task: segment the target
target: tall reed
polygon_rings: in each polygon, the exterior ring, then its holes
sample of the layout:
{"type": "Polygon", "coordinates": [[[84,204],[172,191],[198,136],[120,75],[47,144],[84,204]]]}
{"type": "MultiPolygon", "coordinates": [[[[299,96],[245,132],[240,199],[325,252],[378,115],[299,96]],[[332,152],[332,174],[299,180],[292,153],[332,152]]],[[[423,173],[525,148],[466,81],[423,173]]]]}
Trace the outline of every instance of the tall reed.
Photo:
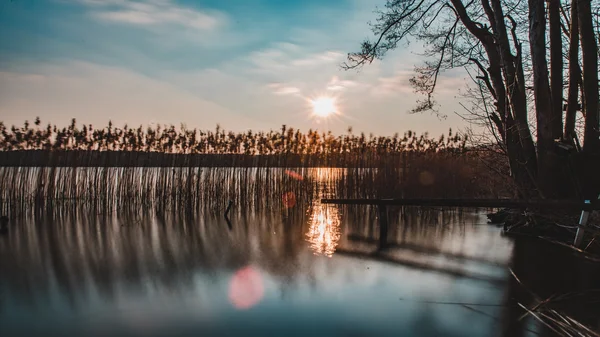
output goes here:
{"type": "MultiPolygon", "coordinates": [[[[26,165],[30,163],[54,164],[60,166],[70,165],[85,166],[277,166],[374,166],[380,159],[407,152],[459,152],[465,148],[468,137],[450,132],[437,139],[429,138],[428,134],[419,135],[409,130],[402,137],[397,134],[392,137],[355,135],[350,127],[346,135],[334,136],[331,132],[323,133],[310,129],[307,133],[283,125],[279,131],[259,132],[250,131],[241,133],[227,132],[218,126],[214,131],[189,130],[183,124],[177,130],[173,125],[143,128],[115,127],[110,122],[107,127],[96,129],[91,125],[77,126],[75,118],[67,128],[61,128],[48,124],[46,128],[41,128],[41,121],[37,118],[33,127],[26,121],[22,127],[13,126],[9,129],[0,121],[0,151],[29,151],[19,153],[20,163],[3,162],[7,165],[26,165]],[[214,156],[187,156],[190,154],[210,154],[214,156]],[[160,154],[177,154],[172,156],[165,156],[160,154]]],[[[4,159],[13,158],[3,153],[4,159]]]]}
{"type": "Polygon", "coordinates": [[[379,137],[348,134],[336,137],[329,133],[321,134],[312,130],[305,134],[285,126],[279,131],[236,133],[226,132],[219,127],[213,132],[171,127],[141,128],[115,128],[112,124],[102,129],[94,129],[91,125],[78,128],[74,119],[68,129],[49,126],[41,130],[39,118],[33,128],[26,122],[23,127],[8,129],[0,123],[0,203],[3,212],[18,213],[29,207],[40,209],[55,207],[59,204],[88,205],[101,212],[109,212],[123,208],[138,208],[173,209],[191,212],[201,209],[220,212],[229,199],[245,209],[282,208],[291,196],[296,200],[314,200],[315,186],[329,186],[323,195],[330,197],[472,197],[492,196],[506,190],[506,180],[486,168],[466,144],[467,138],[453,133],[434,139],[408,131],[403,137],[379,137]]]}

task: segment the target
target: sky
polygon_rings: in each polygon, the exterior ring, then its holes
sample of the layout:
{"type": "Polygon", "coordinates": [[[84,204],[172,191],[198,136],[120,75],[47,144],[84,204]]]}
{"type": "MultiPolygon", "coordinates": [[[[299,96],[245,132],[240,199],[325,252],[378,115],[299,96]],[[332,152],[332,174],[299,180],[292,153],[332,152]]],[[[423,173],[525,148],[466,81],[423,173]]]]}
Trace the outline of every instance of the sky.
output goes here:
{"type": "Polygon", "coordinates": [[[411,130],[435,135],[463,128],[467,125],[456,113],[464,112],[458,96],[468,81],[461,72],[444,72],[438,81],[437,99],[440,111],[449,117],[442,119],[432,114],[409,114],[419,96],[408,84],[415,66],[423,63],[414,44],[404,46],[358,71],[339,68],[348,52],[357,51],[362,41],[372,35],[367,22],[375,20],[374,9],[386,0],[40,0],[0,0],[0,120],[9,125],[32,121],[39,115],[43,123],[65,125],[74,117],[78,122],[103,127],[111,120],[116,125],[186,124],[187,128],[214,129],[216,125],[234,131],[279,129],[283,124],[301,130],[315,129],[343,134],[350,126],[356,132],[390,135],[411,130]],[[313,117],[310,101],[319,97],[334,97],[338,113],[328,118],[313,117]]]}

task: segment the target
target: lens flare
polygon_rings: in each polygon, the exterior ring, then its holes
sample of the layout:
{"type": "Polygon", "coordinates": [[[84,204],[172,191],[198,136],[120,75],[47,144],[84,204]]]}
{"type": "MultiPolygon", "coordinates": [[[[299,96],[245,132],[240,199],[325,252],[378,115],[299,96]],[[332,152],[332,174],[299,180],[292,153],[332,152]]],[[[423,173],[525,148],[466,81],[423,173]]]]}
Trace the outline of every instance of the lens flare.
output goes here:
{"type": "Polygon", "coordinates": [[[250,266],[238,270],[232,277],[229,287],[229,299],[231,304],[236,308],[240,310],[245,310],[254,306],[260,302],[264,294],[264,287],[262,278],[259,272],[250,266]]]}
{"type": "Polygon", "coordinates": [[[305,178],[302,175],[294,171],[290,170],[286,170],[285,173],[285,174],[294,179],[298,180],[302,180],[305,178]]]}
{"type": "Polygon", "coordinates": [[[283,194],[282,199],[283,204],[285,208],[293,208],[296,204],[296,197],[295,193],[290,191],[283,194]]]}

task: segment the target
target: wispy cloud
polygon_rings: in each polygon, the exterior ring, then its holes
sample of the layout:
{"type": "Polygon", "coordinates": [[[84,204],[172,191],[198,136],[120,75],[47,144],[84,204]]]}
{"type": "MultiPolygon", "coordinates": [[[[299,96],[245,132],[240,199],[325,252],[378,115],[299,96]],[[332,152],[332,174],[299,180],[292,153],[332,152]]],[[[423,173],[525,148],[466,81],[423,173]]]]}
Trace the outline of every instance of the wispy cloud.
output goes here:
{"type": "Polygon", "coordinates": [[[340,80],[338,76],[333,76],[327,87],[327,90],[332,91],[343,91],[350,88],[353,88],[359,85],[359,83],[355,81],[349,80],[340,80]]]}
{"type": "Polygon", "coordinates": [[[98,19],[111,22],[118,22],[128,24],[141,26],[160,25],[175,25],[197,30],[212,30],[227,22],[227,17],[222,13],[215,11],[203,11],[190,7],[184,7],[177,4],[171,0],[152,0],[143,2],[131,0],[78,0],[78,2],[89,7],[89,14],[98,19]]]}
{"type": "Polygon", "coordinates": [[[288,76],[290,72],[306,73],[306,71],[312,71],[317,68],[327,67],[332,71],[336,71],[338,67],[337,65],[344,58],[344,54],[339,51],[333,50],[326,50],[312,53],[305,48],[291,43],[277,43],[270,47],[254,51],[245,57],[252,67],[253,72],[268,73],[278,74],[282,71],[286,71],[288,76]]]}
{"type": "Polygon", "coordinates": [[[340,60],[344,57],[344,53],[333,51],[325,51],[325,52],[313,54],[308,56],[304,58],[293,60],[291,63],[292,66],[314,66],[322,64],[328,64],[333,63],[340,60]]]}
{"type": "MultiPolygon", "coordinates": [[[[33,118],[40,113],[42,119],[65,124],[70,117],[102,125],[110,117],[115,123],[184,122],[191,126],[211,129],[217,123],[236,130],[277,128],[282,124],[344,132],[349,125],[358,130],[388,134],[408,128],[418,131],[427,129],[433,133],[460,124],[450,118],[442,123],[433,116],[405,114],[414,106],[415,96],[408,80],[413,73],[412,66],[422,62],[407,49],[400,49],[387,55],[384,63],[378,60],[359,71],[342,71],[339,66],[348,51],[353,51],[367,31],[365,23],[370,19],[374,3],[386,0],[347,0],[356,3],[352,8],[340,8],[338,2],[297,0],[287,11],[283,5],[273,6],[268,0],[250,4],[243,1],[139,0],[49,0],[56,15],[50,16],[40,10],[37,17],[27,10],[13,20],[26,29],[33,29],[28,39],[18,39],[33,57],[26,62],[21,59],[12,63],[23,66],[0,67],[0,119],[10,123],[33,118]],[[330,123],[309,117],[311,108],[307,100],[317,96],[333,96],[342,114],[330,123]],[[48,34],[41,44],[39,24],[44,23],[48,34]],[[39,55],[50,55],[44,62],[38,63],[39,55]]],[[[440,92],[437,98],[445,111],[460,109],[454,97],[461,76],[457,75],[439,78],[440,92]]],[[[6,29],[12,34],[20,29],[6,29]]]]}
{"type": "Polygon", "coordinates": [[[267,86],[271,89],[272,89],[274,94],[281,95],[293,95],[300,94],[301,90],[298,88],[294,86],[290,86],[279,83],[272,83],[267,86]]]}
{"type": "Polygon", "coordinates": [[[392,96],[402,94],[410,94],[414,92],[414,90],[411,86],[409,81],[413,74],[412,72],[408,71],[397,71],[394,75],[390,76],[382,76],[378,78],[376,83],[372,86],[371,94],[378,96],[392,96]]]}
{"type": "Polygon", "coordinates": [[[260,124],[250,117],[237,113],[218,103],[200,97],[166,81],[150,78],[119,67],[110,67],[82,62],[67,61],[50,65],[41,65],[29,68],[28,72],[0,72],[0,84],[3,89],[0,93],[0,119],[9,124],[20,123],[25,119],[32,120],[38,115],[46,122],[61,124],[68,123],[71,117],[77,117],[80,121],[100,126],[106,124],[109,118],[118,125],[124,124],[173,123],[185,122],[195,127],[212,128],[218,123],[236,129],[259,128],[260,124]]]}

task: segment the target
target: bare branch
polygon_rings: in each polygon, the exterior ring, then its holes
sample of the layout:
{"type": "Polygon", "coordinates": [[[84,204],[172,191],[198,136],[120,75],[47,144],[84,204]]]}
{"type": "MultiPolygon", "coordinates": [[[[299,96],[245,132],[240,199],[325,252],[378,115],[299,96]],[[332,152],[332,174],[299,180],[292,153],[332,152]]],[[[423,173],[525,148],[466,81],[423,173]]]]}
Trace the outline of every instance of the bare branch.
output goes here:
{"type": "Polygon", "coordinates": [[[489,75],[487,71],[483,66],[480,61],[477,60],[477,59],[471,58],[469,60],[474,63],[476,64],[483,76],[479,76],[475,78],[483,80],[486,85],[487,89],[489,90],[493,97],[493,98],[497,100],[497,96],[495,90],[494,90],[489,78],[489,75]]]}
{"type": "Polygon", "coordinates": [[[457,14],[462,22],[469,31],[482,42],[489,41],[492,37],[489,31],[485,29],[481,28],[481,24],[473,21],[468,14],[464,5],[461,0],[451,0],[457,14]]]}
{"type": "MultiPolygon", "coordinates": [[[[371,63],[374,59],[380,55],[378,51],[383,40],[389,32],[403,21],[415,13],[425,2],[425,0],[421,0],[416,6],[412,7],[410,6],[414,4],[414,1],[405,8],[402,13],[390,22],[386,23],[384,29],[379,34],[377,41],[373,44],[368,41],[363,42],[361,53],[348,53],[348,61],[351,63],[344,62],[342,68],[347,70],[359,67],[367,63],[371,63]]],[[[424,13],[426,13],[438,1],[432,3],[424,13]]],[[[404,36],[404,34],[400,34],[403,35],[396,40],[401,40],[404,36]]],[[[408,33],[410,27],[404,32],[408,33]]],[[[414,20],[415,24],[418,20],[414,20]]]]}

